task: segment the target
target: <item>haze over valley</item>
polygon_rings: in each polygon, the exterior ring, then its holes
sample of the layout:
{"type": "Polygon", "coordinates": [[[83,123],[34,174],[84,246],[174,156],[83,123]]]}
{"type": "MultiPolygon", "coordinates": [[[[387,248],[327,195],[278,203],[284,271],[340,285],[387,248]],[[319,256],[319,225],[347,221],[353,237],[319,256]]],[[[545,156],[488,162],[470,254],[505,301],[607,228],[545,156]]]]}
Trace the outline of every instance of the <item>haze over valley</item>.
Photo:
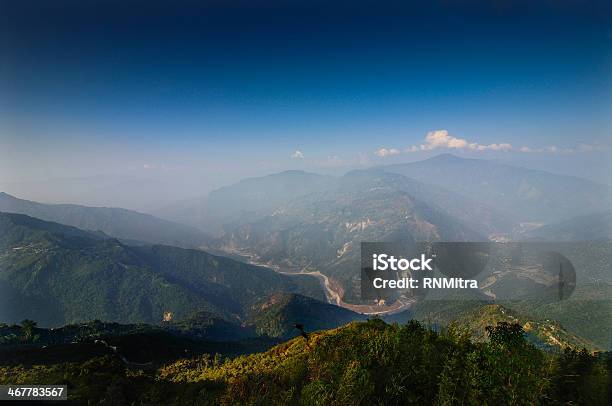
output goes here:
{"type": "MultiPolygon", "coordinates": [[[[360,242],[365,241],[419,242],[424,241],[535,241],[605,243],[612,239],[610,216],[611,188],[591,181],[479,159],[466,159],[448,153],[422,161],[354,170],[339,177],[295,170],[242,180],[211,192],[207,197],[170,204],[158,217],[131,210],[64,204],[43,204],[0,193],[4,253],[0,258],[2,266],[3,318],[10,322],[32,317],[42,324],[55,326],[94,319],[128,323],[158,323],[166,313],[179,320],[203,311],[240,326],[253,319],[252,309],[276,293],[298,294],[348,309],[349,319],[359,319],[359,313],[386,315],[411,314],[428,304],[406,298],[382,306],[360,299],[360,242]]],[[[610,261],[605,253],[584,262],[585,252],[571,254],[564,252],[577,266],[578,290],[573,301],[594,300],[604,320],[612,310],[606,293],[612,289],[612,278],[605,267],[594,266],[594,261],[610,261]]],[[[518,308],[529,314],[550,315],[541,305],[522,300],[518,308]]],[[[587,337],[606,346],[601,332],[586,333],[587,337]]],[[[500,278],[491,292],[503,292],[507,283],[500,278]]],[[[469,300],[490,301],[490,296],[475,297],[469,300]]],[[[314,319],[328,319],[319,313],[314,319]]]]}

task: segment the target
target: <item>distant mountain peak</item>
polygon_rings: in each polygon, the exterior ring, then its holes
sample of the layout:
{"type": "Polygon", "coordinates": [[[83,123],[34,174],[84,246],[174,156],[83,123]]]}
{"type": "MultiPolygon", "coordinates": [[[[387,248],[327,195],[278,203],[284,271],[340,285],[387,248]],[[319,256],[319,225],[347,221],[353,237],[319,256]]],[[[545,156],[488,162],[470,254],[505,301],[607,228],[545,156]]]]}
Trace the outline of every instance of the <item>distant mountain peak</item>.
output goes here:
{"type": "Polygon", "coordinates": [[[463,158],[451,153],[442,153],[427,159],[430,160],[463,160],[466,158],[463,158]]]}
{"type": "Polygon", "coordinates": [[[505,164],[485,159],[466,158],[446,153],[425,160],[402,164],[396,164],[378,167],[385,171],[399,174],[424,183],[435,185],[470,198],[476,198],[485,205],[492,208],[510,218],[516,224],[528,222],[547,223],[556,222],[573,217],[580,213],[589,214],[603,211],[610,207],[612,199],[612,189],[588,180],[505,164]],[[569,189],[574,193],[568,194],[569,189]]]}
{"type": "Polygon", "coordinates": [[[431,157],[420,162],[448,163],[472,162],[488,163],[492,161],[486,159],[478,158],[473,158],[463,157],[450,153],[441,153],[441,154],[431,157]]]}

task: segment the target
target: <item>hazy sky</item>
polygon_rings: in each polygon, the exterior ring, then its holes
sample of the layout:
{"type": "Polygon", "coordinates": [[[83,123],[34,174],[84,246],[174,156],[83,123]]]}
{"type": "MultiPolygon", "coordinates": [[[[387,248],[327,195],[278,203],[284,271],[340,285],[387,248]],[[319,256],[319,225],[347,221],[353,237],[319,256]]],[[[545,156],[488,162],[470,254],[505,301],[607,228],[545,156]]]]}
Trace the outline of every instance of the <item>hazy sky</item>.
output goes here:
{"type": "Polygon", "coordinates": [[[240,177],[291,168],[320,170],[416,159],[448,150],[461,154],[516,161],[544,162],[551,159],[559,168],[569,169],[562,162],[605,162],[612,129],[612,3],[573,1],[524,2],[521,6],[499,1],[477,7],[448,5],[462,2],[442,2],[425,7],[403,2],[382,2],[248,1],[188,2],[120,1],[0,1],[0,182],[154,171],[159,176],[189,179],[206,189],[240,177]]]}

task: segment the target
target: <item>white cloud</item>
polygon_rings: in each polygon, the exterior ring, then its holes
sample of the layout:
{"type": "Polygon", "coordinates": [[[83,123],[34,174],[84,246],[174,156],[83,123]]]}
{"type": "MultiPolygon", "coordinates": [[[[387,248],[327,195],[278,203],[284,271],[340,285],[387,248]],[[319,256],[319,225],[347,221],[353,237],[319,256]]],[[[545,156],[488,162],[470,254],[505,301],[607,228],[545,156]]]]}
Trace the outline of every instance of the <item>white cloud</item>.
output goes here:
{"type": "Polygon", "coordinates": [[[575,148],[563,148],[553,145],[540,148],[534,148],[526,146],[516,147],[509,143],[505,142],[486,144],[482,144],[450,135],[447,130],[435,130],[427,133],[423,143],[410,146],[400,151],[394,148],[381,148],[374,153],[380,157],[386,157],[403,153],[412,153],[422,151],[430,151],[438,149],[448,149],[472,151],[478,152],[489,151],[512,151],[524,153],[538,153],[561,154],[573,153],[577,151],[586,152],[600,150],[603,148],[597,145],[581,144],[575,148]]]}
{"type": "Polygon", "coordinates": [[[295,150],[291,155],[291,158],[296,159],[303,159],[304,157],[304,156],[303,152],[299,150],[295,150]]]}
{"type": "Polygon", "coordinates": [[[555,146],[550,146],[545,149],[547,151],[545,152],[556,153],[572,153],[576,151],[572,148],[562,148],[555,146]]]}
{"type": "Polygon", "coordinates": [[[375,150],[375,154],[380,157],[385,157],[389,156],[396,155],[400,154],[400,150],[393,148],[388,149],[386,148],[382,148],[376,151],[375,150]]]}
{"type": "Polygon", "coordinates": [[[485,150],[504,151],[508,151],[513,149],[512,145],[508,143],[503,143],[497,144],[493,143],[495,144],[483,145],[478,145],[477,148],[479,150],[485,150]]]}
{"type": "MultiPolygon", "coordinates": [[[[449,135],[448,130],[435,130],[427,133],[423,144],[410,146],[402,151],[408,153],[422,151],[429,151],[437,149],[454,149],[461,150],[484,151],[488,150],[499,151],[509,151],[513,149],[512,144],[506,143],[480,144],[449,135]]],[[[393,148],[382,148],[375,152],[376,156],[385,157],[400,154],[400,150],[393,148]]]]}
{"type": "MultiPolygon", "coordinates": [[[[572,148],[561,148],[554,145],[541,148],[532,148],[524,146],[517,150],[524,153],[548,153],[552,154],[565,153],[572,153],[576,150],[572,148]]],[[[582,151],[593,151],[590,149],[579,149],[582,151]]]]}
{"type": "Polygon", "coordinates": [[[417,150],[426,151],[437,149],[464,149],[476,151],[484,151],[488,150],[501,151],[508,151],[513,149],[512,145],[508,143],[481,144],[469,141],[465,139],[456,137],[449,135],[448,130],[436,130],[428,133],[425,138],[425,143],[418,146],[411,146],[408,151],[413,152],[417,150]]]}
{"type": "Polygon", "coordinates": [[[425,138],[425,144],[421,144],[420,149],[423,150],[431,150],[439,148],[460,149],[468,147],[468,142],[464,139],[457,138],[449,135],[447,130],[437,130],[428,132],[425,138]]]}

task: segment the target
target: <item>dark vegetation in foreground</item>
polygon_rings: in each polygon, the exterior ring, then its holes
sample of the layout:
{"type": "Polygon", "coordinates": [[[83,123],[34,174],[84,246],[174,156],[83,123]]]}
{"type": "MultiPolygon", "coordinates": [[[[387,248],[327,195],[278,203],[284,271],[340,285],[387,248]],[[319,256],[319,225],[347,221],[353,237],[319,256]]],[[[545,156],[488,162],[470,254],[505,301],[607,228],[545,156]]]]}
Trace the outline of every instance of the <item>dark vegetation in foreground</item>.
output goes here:
{"type": "MultiPolygon", "coordinates": [[[[454,326],[437,333],[427,329],[414,320],[404,325],[391,324],[375,319],[364,322],[354,322],[339,328],[309,334],[307,339],[300,336],[263,352],[242,355],[218,342],[216,348],[201,348],[187,354],[168,354],[168,359],[141,365],[126,362],[138,344],[153,340],[146,332],[123,335],[119,343],[126,353],[121,354],[87,340],[79,343],[53,345],[46,348],[22,346],[23,355],[19,362],[0,361],[0,384],[67,384],[70,399],[75,403],[115,405],[132,404],[225,404],[383,405],[410,404],[608,404],[612,390],[612,360],[609,353],[590,353],[585,350],[567,349],[561,353],[544,352],[527,342],[521,325],[502,322],[487,328],[488,340],[475,343],[466,331],[454,326]],[[81,352],[81,360],[74,357],[75,352],[81,352]],[[125,345],[135,339],[137,345],[125,345]],[[39,353],[45,351],[45,362],[39,353]]],[[[169,348],[168,337],[157,331],[157,349],[169,348]]]]}

